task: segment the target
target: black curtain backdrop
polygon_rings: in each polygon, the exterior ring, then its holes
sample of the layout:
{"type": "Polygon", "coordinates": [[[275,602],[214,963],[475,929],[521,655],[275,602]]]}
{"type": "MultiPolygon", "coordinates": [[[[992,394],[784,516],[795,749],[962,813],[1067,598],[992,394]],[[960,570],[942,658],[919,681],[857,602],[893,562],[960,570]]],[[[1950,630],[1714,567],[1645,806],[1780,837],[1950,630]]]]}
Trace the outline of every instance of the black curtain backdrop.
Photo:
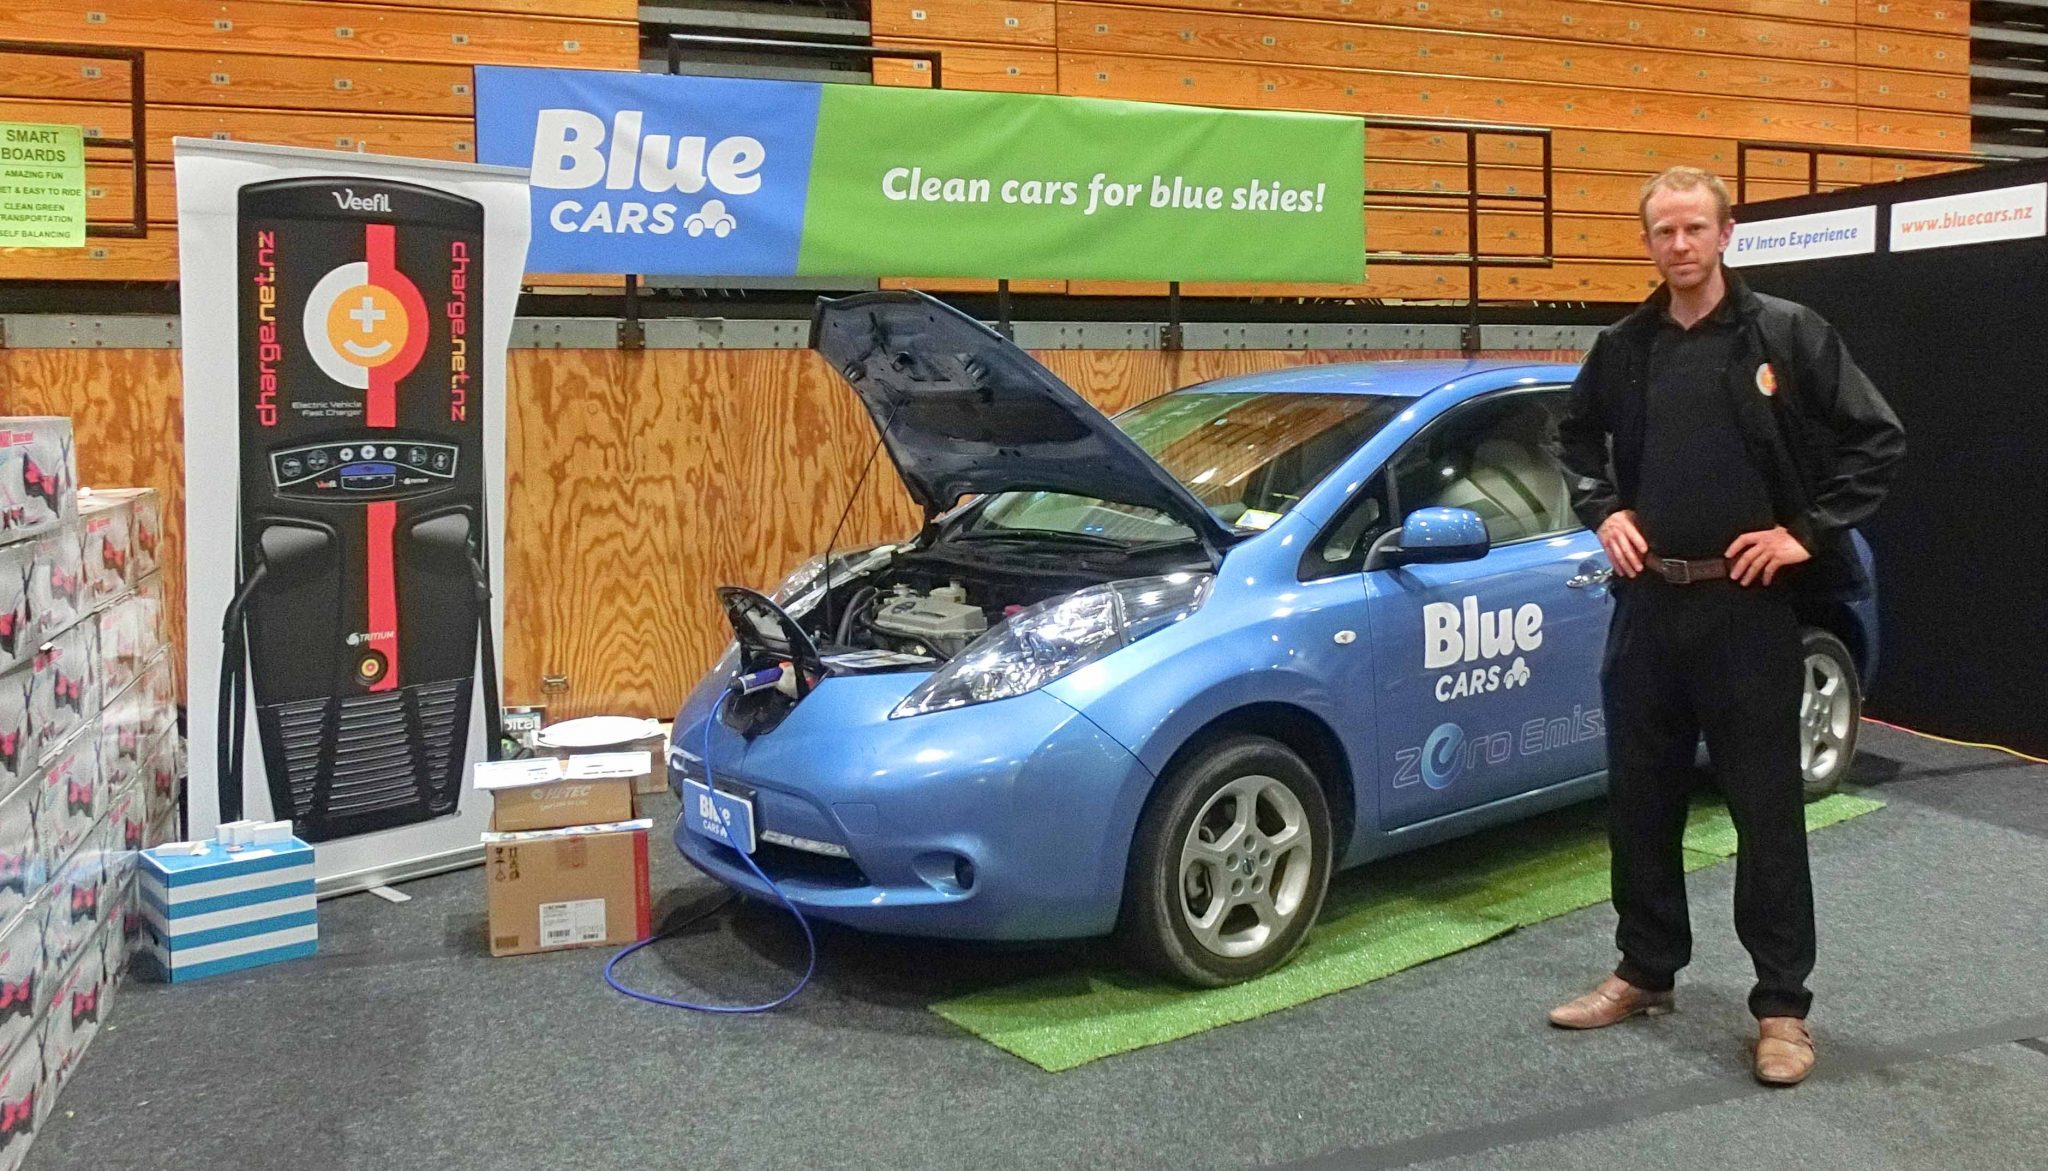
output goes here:
{"type": "Polygon", "coordinates": [[[2008,745],[2036,755],[2048,754],[2048,239],[2039,238],[1890,253],[1889,207],[1894,203],[2048,181],[2048,164],[2026,163],[1737,208],[1739,223],[1877,203],[1878,253],[1871,255],[1744,268],[1741,275],[1756,289],[1811,305],[1838,328],[1854,357],[1892,403],[1906,429],[1909,450],[1891,496],[1866,533],[1876,556],[1880,591],[1882,662],[1868,704],[1869,715],[1945,736],[2008,745]]]}

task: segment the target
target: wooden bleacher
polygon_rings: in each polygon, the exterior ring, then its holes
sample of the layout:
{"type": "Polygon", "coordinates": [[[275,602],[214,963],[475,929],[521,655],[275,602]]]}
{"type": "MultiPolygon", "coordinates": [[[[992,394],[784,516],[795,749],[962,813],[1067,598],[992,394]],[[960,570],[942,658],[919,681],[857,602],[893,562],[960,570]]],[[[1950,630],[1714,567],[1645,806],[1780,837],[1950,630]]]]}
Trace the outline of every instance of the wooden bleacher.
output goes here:
{"type": "MultiPolygon", "coordinates": [[[[1678,162],[1733,173],[1737,138],[1959,151],[1968,149],[1968,5],[1950,0],[1516,0],[873,0],[873,40],[885,48],[942,50],[946,87],[1552,126],[1555,268],[1489,270],[1486,296],[1634,300],[1646,284],[1633,215],[1641,178],[1678,162]]],[[[94,239],[84,253],[0,251],[0,278],[170,280],[177,275],[169,139],[189,135],[454,159],[474,157],[471,63],[637,68],[637,0],[154,0],[149,5],[36,6],[0,12],[0,38],[146,48],[150,234],[141,240],[94,239]]],[[[0,76],[0,119],[74,121],[114,137],[128,133],[126,65],[18,56],[0,76]]],[[[1465,177],[1461,136],[1373,129],[1364,163],[1368,186],[1421,192],[1463,189],[1465,177]]],[[[1410,252],[1463,252],[1463,211],[1399,195],[1374,197],[1366,211],[1369,248],[1410,252]]],[[[1465,277],[1457,267],[1378,265],[1359,286],[1187,286],[1188,294],[1460,297],[1465,277]]],[[[1482,190],[1526,194],[1543,189],[1534,141],[1490,139],[1480,142],[1482,190]]],[[[100,222],[126,221],[133,179],[112,152],[98,152],[88,172],[90,216],[100,222]]],[[[1534,254],[1542,236],[1531,212],[1500,210],[1482,216],[1481,251],[1534,254]]],[[[1931,172],[1941,165],[1824,157],[1819,173],[1823,188],[1931,172]]],[[[1804,191],[1806,158],[1751,156],[1752,197],[1804,191]]],[[[1152,292],[1164,286],[1118,282],[1014,281],[1014,292],[1152,292]]],[[[923,63],[882,59],[873,70],[879,84],[929,85],[923,63]]],[[[895,280],[938,289],[988,289],[992,281],[895,280]]]]}
{"type": "MultiPolygon", "coordinates": [[[[1642,260],[1634,203],[1644,177],[1684,162],[1733,176],[1738,138],[1951,151],[1969,149],[1968,5],[1941,0],[1666,0],[1657,4],[1570,0],[1122,0],[874,0],[876,44],[943,51],[947,88],[1018,89],[1080,96],[1555,127],[1552,185],[1555,267],[1492,270],[1482,274],[1482,295],[1510,299],[1635,300],[1655,282],[1642,260]]],[[[1367,134],[1367,186],[1423,192],[1465,188],[1462,136],[1374,129],[1367,134]]],[[[1458,253],[1466,249],[1463,211],[1436,201],[1376,196],[1365,209],[1370,250],[1458,253]]],[[[1457,267],[1375,265],[1362,285],[1185,285],[1187,295],[1464,297],[1467,276],[1457,267]]],[[[1533,140],[1481,139],[1481,191],[1528,195],[1544,189],[1539,148],[1533,140]]],[[[1481,222],[1481,252],[1532,254],[1540,249],[1541,225],[1530,212],[1488,211],[1481,222]]],[[[1823,157],[1818,170],[1822,189],[1931,172],[1946,165],[1823,157]]],[[[1751,199],[1805,191],[1805,155],[1750,156],[1751,199]]],[[[1156,296],[1160,283],[1072,281],[1070,292],[1156,296]]],[[[876,70],[877,83],[926,85],[928,75],[909,66],[876,70]]],[[[993,282],[901,280],[887,283],[986,290],[993,282]]]]}
{"type": "MultiPolygon", "coordinates": [[[[170,166],[172,137],[193,136],[460,160],[474,159],[474,114],[470,65],[481,63],[633,69],[639,56],[637,0],[403,0],[388,4],[333,0],[153,0],[147,4],[42,5],[0,10],[0,39],[145,49],[149,234],[143,239],[90,238],[85,250],[0,250],[0,279],[176,280],[175,203],[170,166]]],[[[0,73],[0,120],[68,122],[109,137],[130,136],[129,71],[125,62],[10,55],[0,73]]],[[[96,222],[128,222],[133,181],[124,152],[92,151],[88,167],[88,216],[96,222]]]]}

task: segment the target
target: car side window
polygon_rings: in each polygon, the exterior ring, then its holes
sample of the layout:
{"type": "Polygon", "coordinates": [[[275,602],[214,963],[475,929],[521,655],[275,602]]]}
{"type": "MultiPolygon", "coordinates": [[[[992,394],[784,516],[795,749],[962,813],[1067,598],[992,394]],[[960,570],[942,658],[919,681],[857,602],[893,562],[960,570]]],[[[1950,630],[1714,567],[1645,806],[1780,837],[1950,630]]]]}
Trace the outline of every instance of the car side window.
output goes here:
{"type": "Polygon", "coordinates": [[[1344,508],[1337,519],[1325,529],[1304,555],[1299,570],[1300,580],[1309,581],[1362,571],[1366,554],[1375,541],[1392,527],[1391,512],[1386,496],[1385,475],[1376,475],[1344,508]]]}
{"type": "Polygon", "coordinates": [[[1454,507],[1473,511],[1485,522],[1490,542],[1495,546],[1574,530],[1580,527],[1571,509],[1568,482],[1548,450],[1566,399],[1562,390],[1499,394],[1456,408],[1396,454],[1390,462],[1394,506],[1402,517],[1427,507],[1454,507]]]}

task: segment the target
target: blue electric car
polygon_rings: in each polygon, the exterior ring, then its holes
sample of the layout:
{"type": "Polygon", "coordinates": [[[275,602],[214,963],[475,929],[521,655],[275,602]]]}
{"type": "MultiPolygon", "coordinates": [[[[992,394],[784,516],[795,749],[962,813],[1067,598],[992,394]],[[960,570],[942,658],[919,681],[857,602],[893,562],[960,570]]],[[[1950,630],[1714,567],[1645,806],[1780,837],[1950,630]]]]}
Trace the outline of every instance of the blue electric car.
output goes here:
{"type": "MultiPolygon", "coordinates": [[[[822,303],[812,343],[859,395],[926,522],[912,538],[802,565],[771,595],[721,590],[737,641],[680,708],[668,762],[684,810],[674,838],[688,860],[730,886],[765,897],[740,848],[806,913],[877,931],[970,938],[1039,939],[1117,934],[1142,965],[1198,986],[1237,982],[1285,962],[1316,918],[1331,871],[1596,796],[1606,780],[1599,668],[1610,610],[1608,557],[1570,511],[1566,482],[1545,452],[1575,367],[1498,360],[1385,362],[1295,368],[1189,386],[1107,419],[999,333],[921,294],[885,292],[822,303]]],[[[1809,791],[1826,792],[1847,772],[1876,645],[1873,598],[1809,614],[1803,755],[1809,791]]]]}

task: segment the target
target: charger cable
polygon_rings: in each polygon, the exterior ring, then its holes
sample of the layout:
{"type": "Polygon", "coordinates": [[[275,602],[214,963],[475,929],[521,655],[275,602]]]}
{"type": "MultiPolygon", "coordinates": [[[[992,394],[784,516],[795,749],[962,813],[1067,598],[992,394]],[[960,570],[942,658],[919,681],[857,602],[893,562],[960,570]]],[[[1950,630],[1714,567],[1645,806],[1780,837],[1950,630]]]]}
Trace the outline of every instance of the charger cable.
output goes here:
{"type": "MultiPolygon", "coordinates": [[[[803,975],[789,991],[770,1001],[752,1005],[707,1005],[657,995],[628,987],[615,976],[615,971],[622,962],[644,948],[677,935],[724,906],[730,899],[723,900],[655,935],[627,946],[608,960],[603,973],[605,981],[617,992],[648,1003],[699,1012],[725,1014],[749,1014],[770,1011],[795,998],[807,985],[815,970],[817,955],[816,941],[808,920],[776,883],[765,875],[750,853],[734,849],[749,870],[766,886],[797,921],[805,939],[806,963],[803,975]]],[[[717,721],[727,698],[721,694],[705,724],[703,761],[707,788],[712,784],[711,759],[711,728],[717,721]]]]}

